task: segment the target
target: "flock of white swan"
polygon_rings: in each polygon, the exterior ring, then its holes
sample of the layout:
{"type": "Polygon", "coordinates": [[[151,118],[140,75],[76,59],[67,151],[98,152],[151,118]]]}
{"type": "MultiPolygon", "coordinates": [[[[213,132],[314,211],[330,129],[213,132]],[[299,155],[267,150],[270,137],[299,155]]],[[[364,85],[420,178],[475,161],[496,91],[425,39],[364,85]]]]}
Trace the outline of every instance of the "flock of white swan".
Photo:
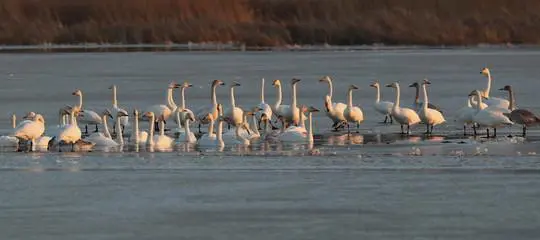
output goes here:
{"type": "MultiPolygon", "coordinates": [[[[264,80],[262,78],[260,102],[249,109],[242,109],[235,104],[234,88],[241,85],[235,81],[229,85],[230,101],[227,107],[217,102],[216,88],[226,85],[222,80],[213,80],[211,87],[211,102],[193,111],[186,107],[185,90],[193,86],[187,82],[180,84],[173,82],[167,88],[167,99],[165,103],[153,105],[141,111],[134,109],[131,115],[117,104],[117,86],[111,86],[112,94],[112,106],[102,112],[96,112],[83,107],[83,91],[77,90],[71,94],[78,97],[78,104],[63,107],[58,111],[59,122],[54,130],[49,129],[51,136],[45,136],[45,119],[40,113],[30,112],[17,124],[15,115],[12,116],[13,132],[6,136],[0,136],[0,145],[16,147],[25,146],[31,151],[42,149],[48,150],[52,147],[71,146],[72,151],[77,147],[90,149],[96,146],[113,147],[125,145],[158,149],[170,149],[179,144],[185,144],[222,149],[226,145],[237,145],[248,146],[254,141],[313,143],[312,114],[320,111],[312,106],[299,105],[297,101],[296,86],[301,79],[292,79],[290,83],[292,95],[290,105],[282,104],[282,84],[280,80],[273,80],[272,85],[277,89],[277,102],[272,105],[264,101],[264,80]],[[172,91],[179,88],[181,92],[180,106],[175,104],[172,91]],[[177,127],[166,131],[167,120],[171,124],[170,118],[177,127]],[[140,121],[148,122],[148,129],[140,130],[140,121]],[[204,134],[201,130],[201,125],[208,125],[208,129],[204,134]],[[88,125],[96,131],[88,135],[88,125]],[[109,118],[112,122],[112,134],[109,128],[109,118]],[[197,131],[191,129],[198,125],[197,131]],[[97,126],[102,126],[100,131],[97,126]]],[[[523,126],[523,133],[525,137],[527,127],[540,122],[539,118],[526,109],[517,109],[511,86],[506,86],[500,89],[509,92],[509,100],[490,96],[492,80],[489,68],[483,68],[481,72],[488,80],[487,88],[483,90],[474,90],[469,94],[465,105],[455,113],[455,120],[461,124],[466,135],[467,126],[472,126],[475,136],[477,127],[486,127],[487,137],[490,137],[489,127],[493,129],[492,137],[496,137],[496,128],[505,125],[519,124],[523,126]]],[[[426,126],[426,134],[431,134],[434,127],[446,122],[443,112],[437,107],[429,102],[427,86],[431,83],[426,79],[409,86],[417,88],[414,105],[410,108],[400,106],[400,86],[398,81],[384,86],[395,89],[395,102],[381,101],[380,92],[381,84],[376,80],[370,86],[376,89],[376,97],[373,106],[376,111],[385,117],[384,123],[391,123],[395,121],[401,125],[401,134],[409,134],[411,126],[422,123],[426,126]],[[421,90],[424,102],[418,101],[421,90]]],[[[364,114],[360,107],[353,105],[353,93],[358,87],[352,84],[348,89],[348,103],[332,102],[333,91],[332,80],[328,75],[318,80],[328,84],[329,92],[324,98],[324,111],[333,123],[332,128],[336,131],[346,127],[350,133],[350,125],[358,127],[364,120],[364,114]]]]}

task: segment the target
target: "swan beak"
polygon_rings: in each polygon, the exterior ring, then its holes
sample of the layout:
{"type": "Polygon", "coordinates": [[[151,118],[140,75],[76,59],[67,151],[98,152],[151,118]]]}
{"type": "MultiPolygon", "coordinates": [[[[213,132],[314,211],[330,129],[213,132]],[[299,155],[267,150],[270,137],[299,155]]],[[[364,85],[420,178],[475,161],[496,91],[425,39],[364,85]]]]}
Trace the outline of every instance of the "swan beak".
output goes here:
{"type": "Polygon", "coordinates": [[[77,92],[72,92],[72,95],[76,96],[77,94],[77,92]]]}
{"type": "Polygon", "coordinates": [[[187,88],[193,87],[193,84],[187,84],[187,88]]]}
{"type": "Polygon", "coordinates": [[[309,107],[308,111],[311,112],[319,112],[319,110],[317,108],[313,107],[309,107]]]}
{"type": "Polygon", "coordinates": [[[357,86],[353,85],[351,85],[351,89],[359,89],[357,86]]]}
{"type": "Polygon", "coordinates": [[[375,84],[371,84],[368,86],[373,87],[375,88],[377,86],[375,84]]]}
{"type": "Polygon", "coordinates": [[[501,91],[505,91],[507,89],[503,88],[498,89],[501,91]]]}
{"type": "Polygon", "coordinates": [[[300,79],[294,78],[291,80],[292,85],[293,84],[295,84],[301,81],[300,79]]]}
{"type": "Polygon", "coordinates": [[[410,84],[409,87],[416,87],[416,83],[412,83],[414,84],[410,84]]]}
{"type": "Polygon", "coordinates": [[[385,85],[385,87],[393,87],[393,85],[392,84],[389,84],[385,85]]]}
{"type": "Polygon", "coordinates": [[[241,86],[241,84],[237,82],[233,82],[232,86],[231,87],[241,86]]]}

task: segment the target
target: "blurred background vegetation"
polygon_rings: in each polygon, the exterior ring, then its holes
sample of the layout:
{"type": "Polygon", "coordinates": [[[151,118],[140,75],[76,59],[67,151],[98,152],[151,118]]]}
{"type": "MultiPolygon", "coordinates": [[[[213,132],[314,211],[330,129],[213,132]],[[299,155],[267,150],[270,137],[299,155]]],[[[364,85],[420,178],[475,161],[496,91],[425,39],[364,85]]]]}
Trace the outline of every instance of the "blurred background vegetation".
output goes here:
{"type": "Polygon", "coordinates": [[[288,44],[314,44],[349,45],[378,43],[391,44],[454,45],[486,43],[540,44],[540,1],[518,0],[0,0],[0,44],[84,43],[167,43],[206,42],[237,42],[252,46],[276,46],[288,44]]]}

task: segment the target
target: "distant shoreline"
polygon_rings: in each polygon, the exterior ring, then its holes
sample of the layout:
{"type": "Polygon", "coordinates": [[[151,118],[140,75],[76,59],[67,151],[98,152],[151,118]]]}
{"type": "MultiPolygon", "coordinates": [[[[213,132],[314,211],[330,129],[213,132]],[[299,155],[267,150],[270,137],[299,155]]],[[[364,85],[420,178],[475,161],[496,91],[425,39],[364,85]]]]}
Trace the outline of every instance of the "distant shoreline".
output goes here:
{"type": "Polygon", "coordinates": [[[365,51],[388,50],[429,50],[470,49],[515,49],[540,50],[540,45],[529,45],[487,44],[455,46],[440,46],[418,45],[385,45],[381,44],[371,45],[357,45],[343,46],[321,45],[301,45],[270,47],[257,47],[234,44],[204,43],[206,44],[56,44],[34,45],[0,45],[0,53],[33,53],[92,52],[192,52],[259,52],[263,51],[280,52],[309,52],[332,51],[365,51]]]}

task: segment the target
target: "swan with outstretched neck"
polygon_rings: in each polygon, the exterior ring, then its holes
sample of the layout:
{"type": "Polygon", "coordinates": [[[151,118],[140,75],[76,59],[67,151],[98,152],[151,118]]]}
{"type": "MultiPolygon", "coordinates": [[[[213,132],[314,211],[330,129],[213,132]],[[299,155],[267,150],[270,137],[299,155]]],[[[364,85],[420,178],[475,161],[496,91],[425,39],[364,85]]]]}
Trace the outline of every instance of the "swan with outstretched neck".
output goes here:
{"type": "Polygon", "coordinates": [[[256,117],[258,121],[257,127],[260,128],[260,125],[262,121],[262,114],[264,114],[271,117],[273,115],[273,111],[271,106],[265,102],[265,80],[263,77],[261,80],[261,89],[260,98],[261,102],[259,103],[258,107],[260,110],[256,112],[256,117]]]}
{"type": "Polygon", "coordinates": [[[482,91],[480,91],[481,95],[481,96],[486,99],[481,101],[484,102],[490,107],[495,107],[505,109],[509,108],[510,104],[509,100],[503,99],[502,98],[490,97],[490,93],[492,82],[492,76],[488,67],[482,69],[480,73],[485,76],[486,76],[488,81],[486,89],[482,91]]]}
{"type": "Polygon", "coordinates": [[[329,76],[325,76],[318,81],[320,82],[326,82],[328,85],[329,90],[327,95],[325,97],[325,102],[324,102],[326,114],[332,121],[333,123],[332,127],[335,130],[342,126],[341,124],[346,121],[346,117],[344,116],[344,112],[348,105],[340,102],[336,102],[334,103],[332,98],[333,96],[333,85],[332,80],[329,76]]]}
{"type": "MultiPolygon", "coordinates": [[[[129,126],[129,118],[128,113],[125,109],[118,107],[117,94],[117,87],[115,84],[108,88],[112,90],[112,110],[111,115],[116,116],[117,116],[119,111],[123,113],[123,115],[120,119],[122,129],[123,129],[129,126]]],[[[116,120],[113,126],[113,132],[116,133],[116,120]]]]}
{"type": "Polygon", "coordinates": [[[394,103],[387,101],[382,101],[380,100],[381,96],[380,91],[380,84],[378,80],[369,85],[372,87],[376,89],[376,97],[375,102],[373,105],[374,109],[381,114],[385,116],[383,123],[387,123],[389,118],[391,124],[392,123],[393,123],[392,115],[391,114],[394,103]]]}
{"type": "Polygon", "coordinates": [[[431,134],[433,130],[434,126],[444,123],[446,121],[444,117],[440,111],[434,109],[428,108],[429,104],[429,101],[426,86],[432,83],[425,79],[424,79],[421,85],[422,85],[423,94],[424,102],[422,105],[422,109],[418,113],[421,120],[426,126],[426,134],[431,134]]]}
{"type": "Polygon", "coordinates": [[[180,87],[181,98],[181,102],[179,107],[177,107],[176,112],[180,114],[179,117],[180,118],[175,118],[175,121],[177,124],[180,123],[182,127],[188,114],[193,114],[192,110],[188,109],[186,106],[186,102],[185,91],[187,88],[191,88],[193,85],[187,82],[184,82],[180,87]]]}
{"type": "Polygon", "coordinates": [[[131,143],[131,144],[136,145],[145,145],[148,139],[148,133],[145,131],[143,131],[139,130],[139,112],[136,108],[133,112],[134,120],[133,118],[134,124],[133,134],[131,136],[133,137],[131,143]]]}
{"type": "Polygon", "coordinates": [[[243,124],[243,119],[244,111],[240,108],[236,106],[236,104],[234,92],[235,87],[240,86],[242,86],[237,82],[233,82],[230,87],[230,105],[225,115],[225,118],[228,119],[228,123],[233,126],[237,127],[243,124]]]}
{"type": "Polygon", "coordinates": [[[213,115],[213,119],[217,119],[219,113],[217,108],[218,104],[216,94],[216,88],[219,86],[223,86],[226,84],[221,80],[216,80],[218,79],[212,81],[211,88],[211,105],[207,106],[204,106],[200,108],[196,111],[196,120],[197,120],[199,124],[198,128],[200,133],[201,131],[200,129],[202,124],[208,124],[211,120],[206,118],[207,114],[210,113],[213,115]]]}
{"type": "Polygon", "coordinates": [[[390,87],[395,89],[396,93],[396,99],[392,109],[392,116],[399,124],[400,122],[401,129],[401,133],[404,134],[404,125],[408,126],[407,127],[407,134],[411,133],[410,132],[410,126],[420,123],[420,119],[417,113],[417,112],[412,109],[408,108],[404,108],[400,107],[400,87],[398,82],[394,82],[394,83],[386,85],[386,87],[390,87]]]}
{"type": "Polygon", "coordinates": [[[509,84],[498,90],[507,91],[509,96],[509,107],[510,113],[502,113],[506,116],[514,123],[522,125],[522,136],[525,137],[526,135],[527,127],[535,125],[540,124],[540,120],[535,114],[530,111],[526,109],[517,108],[514,93],[512,88],[509,84]]]}

